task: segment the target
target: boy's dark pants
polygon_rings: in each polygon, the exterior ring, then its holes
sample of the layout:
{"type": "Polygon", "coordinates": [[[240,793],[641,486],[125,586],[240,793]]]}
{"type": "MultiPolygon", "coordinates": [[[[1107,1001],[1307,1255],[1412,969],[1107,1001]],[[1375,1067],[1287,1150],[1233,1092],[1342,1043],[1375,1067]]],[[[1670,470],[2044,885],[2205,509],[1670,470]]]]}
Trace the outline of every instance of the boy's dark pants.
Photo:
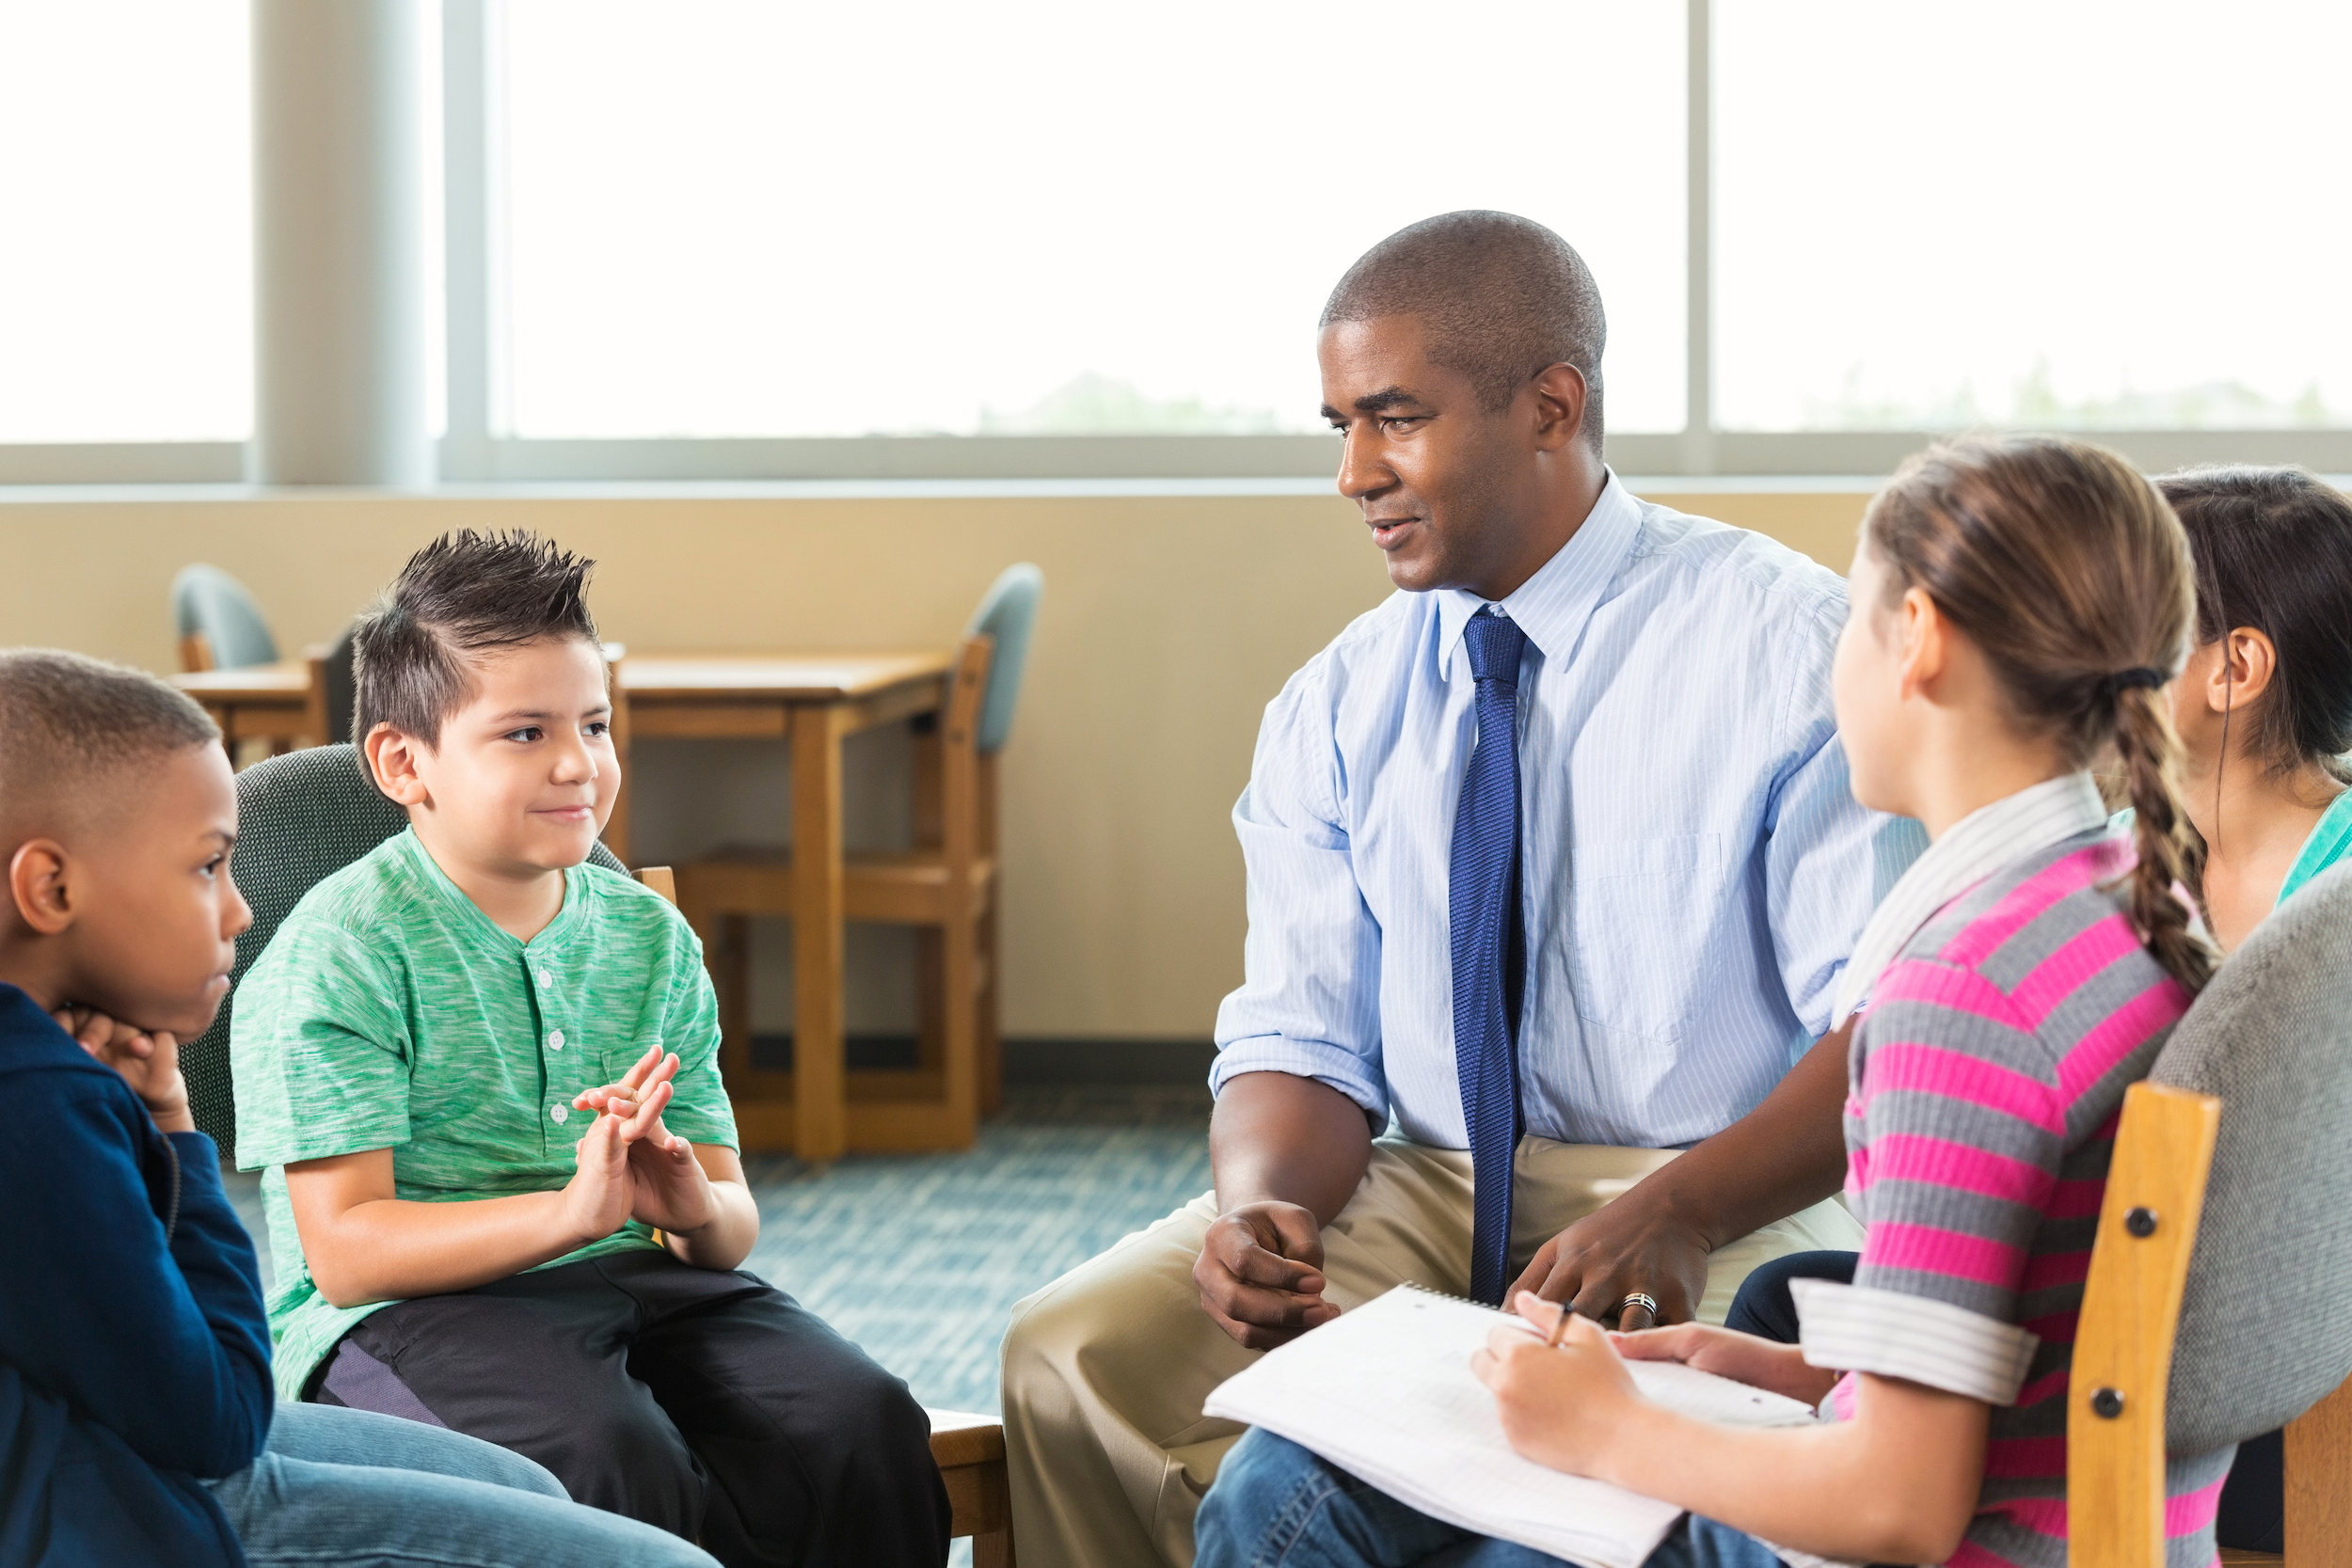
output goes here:
{"type": "Polygon", "coordinates": [[[903,1384],[792,1299],[748,1274],[699,1270],[648,1248],[513,1276],[471,1291],[394,1304],[358,1323],[328,1356],[309,1398],[433,1422],[506,1447],[548,1467],[576,1499],[698,1540],[726,1565],[941,1565],[946,1555],[950,1509],[929,1447],[929,1421],[903,1384]]]}

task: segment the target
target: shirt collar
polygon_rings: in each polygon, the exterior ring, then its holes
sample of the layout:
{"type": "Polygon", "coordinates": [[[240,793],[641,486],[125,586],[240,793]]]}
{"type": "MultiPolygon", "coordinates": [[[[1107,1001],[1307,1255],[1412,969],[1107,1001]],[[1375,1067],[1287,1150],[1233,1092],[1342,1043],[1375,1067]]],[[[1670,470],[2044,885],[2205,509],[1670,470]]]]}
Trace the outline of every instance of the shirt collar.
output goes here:
{"type": "Polygon", "coordinates": [[[2036,784],[1982,807],[1953,824],[1928,847],[1888,892],[1867,925],[1839,979],[1832,1026],[1844,1022],[1861,1006],[1881,976],[1919,931],[1954,899],[1997,871],[2106,824],[2109,815],[2089,772],[2074,772],[2036,784]]]}
{"type": "Polygon", "coordinates": [[[478,942],[503,953],[529,953],[535,958],[549,956],[561,948],[580,918],[579,911],[587,879],[567,871],[564,874],[564,897],[554,919],[526,944],[500,927],[448,877],[410,827],[394,839],[421,880],[439,897],[453,918],[478,942]]]}
{"type": "MultiPolygon", "coordinates": [[[[1566,543],[1500,605],[1549,663],[1565,659],[1639,534],[1643,510],[1612,471],[1607,471],[1604,486],[1587,517],[1566,543]]],[[[1439,667],[1449,667],[1470,619],[1491,603],[1466,589],[1438,589],[1439,667]]]]}

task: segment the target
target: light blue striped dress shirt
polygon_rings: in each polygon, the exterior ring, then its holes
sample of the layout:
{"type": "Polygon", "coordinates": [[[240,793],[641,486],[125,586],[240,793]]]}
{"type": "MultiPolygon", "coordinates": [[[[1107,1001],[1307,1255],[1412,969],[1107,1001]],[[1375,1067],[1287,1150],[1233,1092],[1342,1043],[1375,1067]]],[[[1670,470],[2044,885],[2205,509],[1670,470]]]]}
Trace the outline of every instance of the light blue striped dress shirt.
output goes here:
{"type": "MultiPolygon", "coordinates": [[[[1830,668],[1846,605],[1842,578],[1765,537],[1635,499],[1612,474],[1591,515],[1565,547],[1501,605],[1527,634],[1518,695],[1522,889],[1528,963],[1518,1046],[1526,1132],[1560,1141],[1629,1147],[1681,1146],[1715,1133],[1755,1106],[1829,1021],[1836,983],[1876,901],[1926,845],[1918,824],[1867,812],[1853,801],[1831,712],[1830,668]]],[[[1453,1032],[1448,866],[1454,805],[1476,733],[1464,625],[1486,602],[1466,592],[1398,593],[1350,626],[1269,705],[1235,822],[1248,866],[1246,982],[1220,1007],[1213,1088],[1252,1070],[1319,1078],[1432,1147],[1467,1148],[1453,1032]]]]}

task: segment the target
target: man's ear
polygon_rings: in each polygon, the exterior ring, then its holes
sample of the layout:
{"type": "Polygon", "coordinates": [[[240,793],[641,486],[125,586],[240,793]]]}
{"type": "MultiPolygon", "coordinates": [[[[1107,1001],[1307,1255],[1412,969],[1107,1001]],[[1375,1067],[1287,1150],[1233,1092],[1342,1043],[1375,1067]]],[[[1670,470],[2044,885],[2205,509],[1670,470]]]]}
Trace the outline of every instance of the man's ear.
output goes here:
{"type": "Polygon", "coordinates": [[[8,869],[9,893],[17,916],[37,934],[55,936],[68,928],[78,915],[78,905],[71,895],[68,854],[55,840],[36,837],[20,846],[10,859],[8,869]]]}
{"type": "Polygon", "coordinates": [[[1586,380],[1574,366],[1564,362],[1546,367],[1532,382],[1536,420],[1535,435],[1538,451],[1559,451],[1581,439],[1588,395],[1586,380]]]}
{"type": "Polygon", "coordinates": [[[419,755],[426,750],[420,741],[386,721],[377,723],[362,740],[359,747],[378,789],[405,808],[430,804],[429,794],[418,769],[419,755]]]}

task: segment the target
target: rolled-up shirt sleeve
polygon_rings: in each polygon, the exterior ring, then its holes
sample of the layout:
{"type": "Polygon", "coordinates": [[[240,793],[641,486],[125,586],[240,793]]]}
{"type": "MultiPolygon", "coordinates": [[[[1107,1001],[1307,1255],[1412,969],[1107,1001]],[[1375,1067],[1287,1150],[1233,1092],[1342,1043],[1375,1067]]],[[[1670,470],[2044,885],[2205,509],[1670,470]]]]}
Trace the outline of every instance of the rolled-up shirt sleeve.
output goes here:
{"type": "Polygon", "coordinates": [[[1253,758],[1251,778],[1232,812],[1248,881],[1245,981],[1220,1006],[1215,1037],[1219,1050],[1209,1078],[1213,1093],[1245,1072],[1279,1071],[1324,1082],[1352,1099],[1375,1119],[1386,1119],[1390,1103],[1381,1060],[1380,1006],[1381,932],[1357,878],[1341,800],[1341,777],[1321,658],[1300,672],[1267,709],[1253,758]]]}

